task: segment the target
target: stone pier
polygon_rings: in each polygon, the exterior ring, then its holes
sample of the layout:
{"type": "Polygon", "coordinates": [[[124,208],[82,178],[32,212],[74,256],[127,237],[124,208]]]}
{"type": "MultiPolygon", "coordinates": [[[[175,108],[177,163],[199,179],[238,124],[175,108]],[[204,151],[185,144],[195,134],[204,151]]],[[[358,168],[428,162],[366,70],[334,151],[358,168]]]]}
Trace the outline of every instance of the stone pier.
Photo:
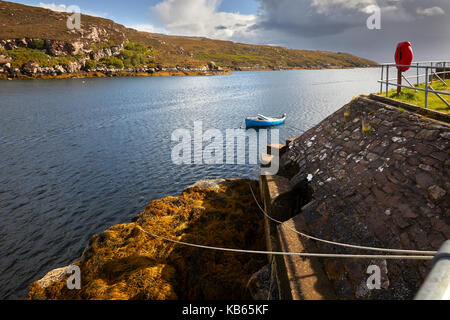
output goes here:
{"type": "MultiPolygon", "coordinates": [[[[279,225],[266,218],[266,237],[268,249],[277,251],[362,254],[381,254],[385,253],[349,249],[309,240],[292,231],[292,229],[328,240],[350,244],[385,248],[436,251],[450,236],[450,127],[447,115],[426,113],[418,114],[415,109],[392,105],[389,100],[379,100],[372,96],[357,98],[299,137],[288,141],[282,152],[281,163],[282,167],[278,176],[261,177],[260,184],[266,212],[284,224],[279,225]]],[[[280,299],[413,299],[431,268],[431,262],[403,260],[323,259],[304,259],[296,257],[269,257],[275,272],[273,282],[278,285],[280,299]],[[369,276],[366,271],[370,265],[379,265],[382,276],[381,290],[369,290],[366,283],[369,276]]]]}

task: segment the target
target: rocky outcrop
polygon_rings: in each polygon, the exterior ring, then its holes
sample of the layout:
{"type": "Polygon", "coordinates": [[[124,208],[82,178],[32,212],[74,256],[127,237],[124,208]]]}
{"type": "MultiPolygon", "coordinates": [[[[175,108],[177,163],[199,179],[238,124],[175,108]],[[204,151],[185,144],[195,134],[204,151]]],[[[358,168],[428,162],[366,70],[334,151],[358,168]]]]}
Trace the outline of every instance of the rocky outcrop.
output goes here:
{"type": "Polygon", "coordinates": [[[29,75],[33,75],[37,74],[39,68],[39,64],[35,63],[36,62],[29,61],[29,62],[25,64],[22,68],[22,70],[24,73],[29,75]]]}
{"type": "Polygon", "coordinates": [[[73,263],[81,269],[81,290],[68,290],[66,268],[53,270],[42,279],[32,284],[29,289],[28,299],[162,299],[250,299],[250,293],[246,288],[250,278],[254,279],[249,283],[255,283],[257,277],[251,277],[268,262],[265,256],[245,255],[204,250],[176,245],[145,233],[145,231],[171,239],[204,245],[255,250],[264,250],[263,220],[250,192],[249,184],[256,190],[258,184],[252,180],[204,180],[187,189],[179,196],[166,198],[151,202],[143,212],[135,217],[131,223],[114,226],[101,234],[93,236],[80,259],[73,263]]]}
{"type": "Polygon", "coordinates": [[[83,54],[88,53],[92,50],[89,43],[80,41],[73,41],[47,40],[24,38],[20,39],[12,39],[0,40],[0,48],[7,50],[14,50],[18,48],[25,48],[38,49],[45,50],[46,53],[52,56],[72,56],[81,53],[83,54]],[[36,43],[39,41],[39,44],[36,43]]]}
{"type": "Polygon", "coordinates": [[[217,64],[213,61],[212,61],[208,63],[208,66],[209,70],[214,71],[223,71],[223,68],[220,67],[216,65],[217,64]]]}
{"type": "MultiPolygon", "coordinates": [[[[20,48],[36,49],[37,47],[43,52],[49,55],[49,59],[54,57],[63,59],[64,64],[59,64],[49,67],[40,66],[36,61],[32,59],[22,65],[13,67],[14,62],[12,58],[6,55],[6,52],[0,55],[0,79],[33,79],[57,77],[63,76],[65,78],[76,77],[111,76],[162,75],[196,75],[229,74],[229,72],[217,66],[212,61],[209,65],[202,68],[193,68],[178,66],[174,68],[170,68],[147,66],[143,66],[136,68],[124,68],[120,69],[103,66],[96,63],[104,58],[113,57],[119,57],[125,46],[124,43],[116,45],[107,45],[103,43],[98,44],[98,49],[96,44],[82,41],[63,41],[32,39],[25,38],[21,39],[0,40],[0,48],[7,50],[14,50],[20,48]],[[94,63],[87,64],[88,60],[94,63]]],[[[96,36],[88,38],[96,39],[96,36]]]]}

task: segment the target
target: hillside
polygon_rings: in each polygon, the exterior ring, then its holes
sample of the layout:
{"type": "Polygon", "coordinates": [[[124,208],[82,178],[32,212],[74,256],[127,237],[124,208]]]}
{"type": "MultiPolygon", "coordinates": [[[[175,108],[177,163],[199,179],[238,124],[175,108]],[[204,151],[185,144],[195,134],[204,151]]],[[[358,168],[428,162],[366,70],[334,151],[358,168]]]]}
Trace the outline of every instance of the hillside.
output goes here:
{"type": "Polygon", "coordinates": [[[155,68],[170,68],[181,67],[190,69],[197,68],[204,68],[209,64],[208,70],[224,68],[236,69],[245,68],[261,69],[268,68],[319,68],[362,67],[376,65],[373,61],[357,57],[347,53],[336,53],[321,51],[296,50],[279,47],[259,45],[252,45],[194,37],[185,37],[141,32],[124,26],[107,19],[83,15],[81,18],[82,26],[81,30],[69,30],[65,24],[70,14],[3,1],[0,1],[0,65],[7,60],[16,68],[21,69],[29,61],[35,62],[41,67],[44,60],[52,63],[44,63],[46,67],[63,66],[68,72],[94,70],[98,67],[119,69],[148,67],[155,68]],[[69,69],[70,63],[75,63],[69,69]]]}

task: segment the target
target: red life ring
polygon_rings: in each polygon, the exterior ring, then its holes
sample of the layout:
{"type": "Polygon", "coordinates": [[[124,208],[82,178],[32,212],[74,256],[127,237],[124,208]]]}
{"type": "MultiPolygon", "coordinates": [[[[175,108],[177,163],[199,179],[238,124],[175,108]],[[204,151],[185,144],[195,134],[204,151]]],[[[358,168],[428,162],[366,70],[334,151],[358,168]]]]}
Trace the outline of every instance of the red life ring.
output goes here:
{"type": "MultiPolygon", "coordinates": [[[[395,61],[397,65],[411,65],[414,56],[411,43],[409,42],[402,42],[397,45],[397,47],[395,55],[395,61]]],[[[397,67],[399,71],[404,72],[408,71],[411,68],[407,67],[397,67]]]]}

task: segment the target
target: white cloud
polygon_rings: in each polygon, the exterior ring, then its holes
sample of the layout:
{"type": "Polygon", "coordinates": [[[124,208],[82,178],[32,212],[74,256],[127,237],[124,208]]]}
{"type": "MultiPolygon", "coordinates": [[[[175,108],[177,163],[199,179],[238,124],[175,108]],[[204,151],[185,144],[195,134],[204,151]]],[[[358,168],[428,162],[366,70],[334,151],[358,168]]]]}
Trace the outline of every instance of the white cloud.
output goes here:
{"type": "Polygon", "coordinates": [[[63,12],[67,12],[68,6],[67,6],[64,4],[46,3],[39,2],[39,7],[52,10],[52,11],[63,12]]]}
{"type": "Polygon", "coordinates": [[[255,24],[257,19],[256,15],[247,15],[238,13],[222,12],[218,11],[221,0],[164,0],[164,1],[152,7],[151,9],[156,18],[165,28],[169,33],[181,35],[194,36],[202,36],[220,39],[226,39],[235,38],[244,35],[248,36],[252,32],[248,29],[255,24]]]}
{"type": "Polygon", "coordinates": [[[445,15],[445,11],[441,8],[437,6],[429,8],[424,9],[422,8],[418,8],[417,10],[417,14],[425,16],[432,16],[445,15]]]}
{"type": "Polygon", "coordinates": [[[166,29],[162,28],[155,27],[154,25],[148,24],[136,24],[138,25],[133,25],[127,26],[127,27],[135,29],[139,31],[142,31],[152,33],[161,33],[166,34],[168,33],[166,29]]]}
{"type": "Polygon", "coordinates": [[[87,15],[98,17],[106,18],[108,15],[107,13],[98,13],[86,10],[80,9],[80,8],[76,6],[63,4],[47,3],[39,2],[39,7],[47,9],[58,12],[80,12],[87,15]]]}
{"type": "Polygon", "coordinates": [[[316,8],[317,13],[327,15],[332,14],[336,12],[336,10],[342,11],[343,10],[351,10],[356,11],[363,12],[367,11],[367,8],[374,5],[378,5],[376,0],[312,0],[312,6],[316,8]]]}

